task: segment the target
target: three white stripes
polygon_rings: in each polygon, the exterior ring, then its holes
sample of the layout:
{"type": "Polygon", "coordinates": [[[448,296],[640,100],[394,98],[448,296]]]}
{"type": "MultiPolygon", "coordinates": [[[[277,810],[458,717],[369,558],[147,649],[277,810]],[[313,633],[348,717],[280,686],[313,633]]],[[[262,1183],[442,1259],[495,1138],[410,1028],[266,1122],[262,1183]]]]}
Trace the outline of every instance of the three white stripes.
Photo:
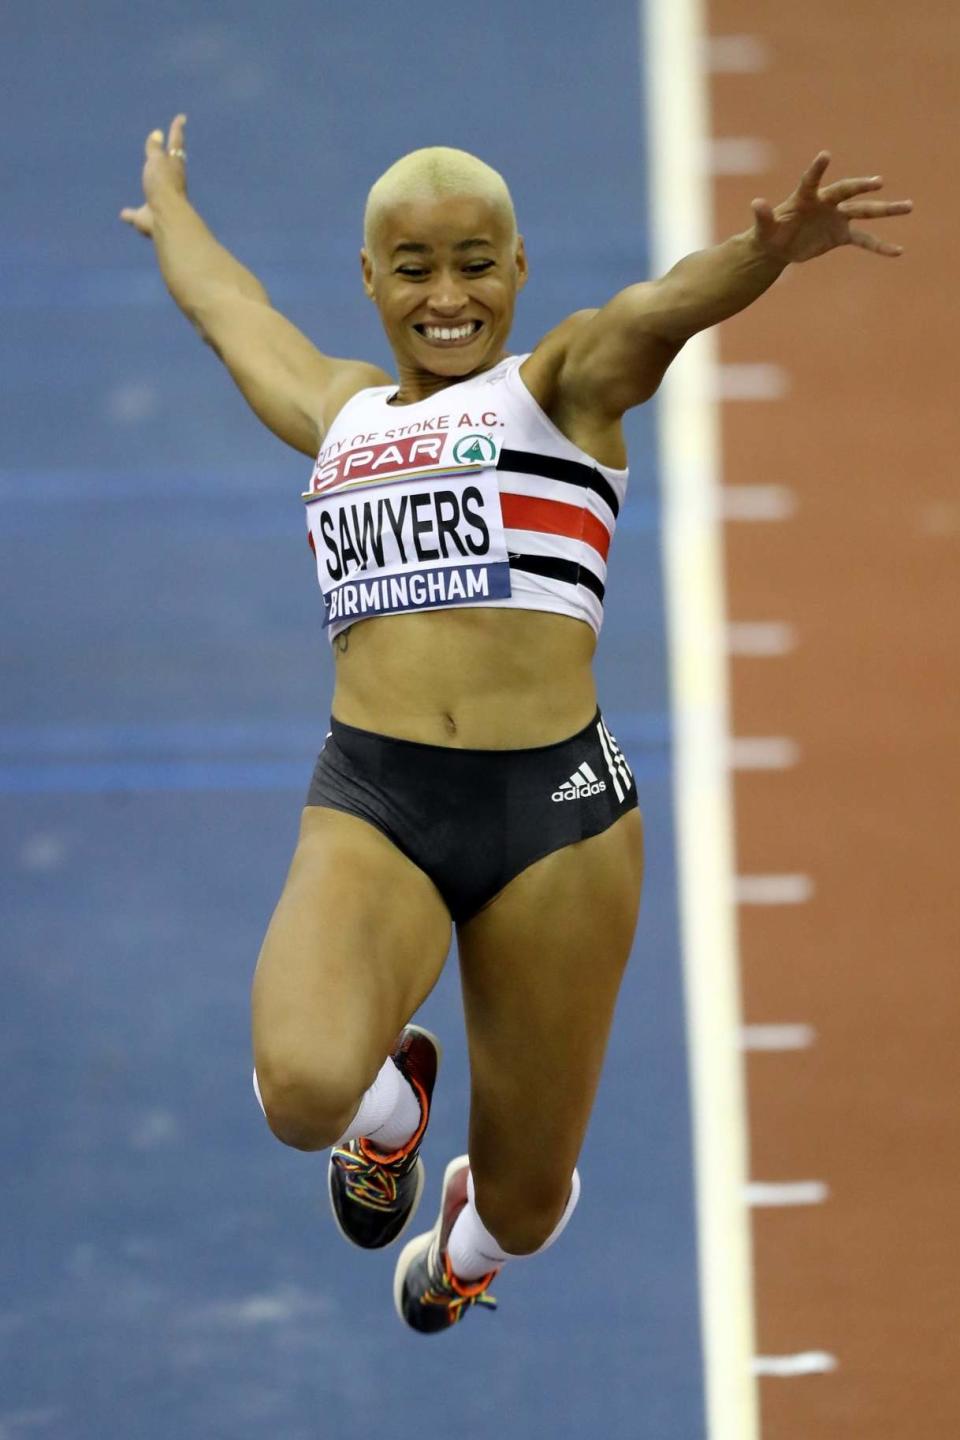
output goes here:
{"type": "Polygon", "coordinates": [[[610,733],[601,718],[597,726],[597,732],[618,801],[622,802],[629,788],[632,777],[632,773],[615,739],[610,733]]]}

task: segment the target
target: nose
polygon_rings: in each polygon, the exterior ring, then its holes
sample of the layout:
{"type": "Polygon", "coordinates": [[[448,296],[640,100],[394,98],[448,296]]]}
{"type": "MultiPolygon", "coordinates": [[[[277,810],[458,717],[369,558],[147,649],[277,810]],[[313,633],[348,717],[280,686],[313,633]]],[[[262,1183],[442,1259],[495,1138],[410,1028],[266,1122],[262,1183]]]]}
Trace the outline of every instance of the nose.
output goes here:
{"type": "Polygon", "coordinates": [[[429,297],[429,309],[440,318],[453,319],[462,310],[467,302],[467,297],[459,278],[450,273],[440,271],[437,276],[429,297]]]}

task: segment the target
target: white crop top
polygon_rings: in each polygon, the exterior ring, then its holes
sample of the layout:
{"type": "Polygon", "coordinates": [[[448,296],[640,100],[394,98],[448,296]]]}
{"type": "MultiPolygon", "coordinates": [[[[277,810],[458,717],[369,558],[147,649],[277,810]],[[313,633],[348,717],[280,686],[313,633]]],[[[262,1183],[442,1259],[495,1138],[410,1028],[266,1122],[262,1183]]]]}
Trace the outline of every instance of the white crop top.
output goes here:
{"type": "Polygon", "coordinates": [[[355,621],[374,616],[456,606],[482,606],[549,611],[578,618],[601,630],[608,550],[628,480],[628,471],[603,466],[567,439],[538,406],[518,374],[526,355],[513,355],[486,372],[450,386],[429,399],[396,407],[387,403],[396,385],[363,389],[340,410],[324,439],[305,499],[309,542],[315,554],[330,641],[355,621]]]}

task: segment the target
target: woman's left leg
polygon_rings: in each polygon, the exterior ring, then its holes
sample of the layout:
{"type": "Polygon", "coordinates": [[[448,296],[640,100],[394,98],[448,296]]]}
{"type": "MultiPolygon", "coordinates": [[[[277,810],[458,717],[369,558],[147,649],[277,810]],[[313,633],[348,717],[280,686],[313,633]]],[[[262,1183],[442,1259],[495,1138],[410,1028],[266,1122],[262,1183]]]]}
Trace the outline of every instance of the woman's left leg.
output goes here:
{"type": "Polygon", "coordinates": [[[634,808],[601,834],[557,850],[524,870],[485,908],[457,931],[471,1072],[469,1151],[476,1215],[508,1256],[532,1253],[552,1237],[569,1206],[572,1178],[595,1098],[620,983],[636,929],[643,875],[643,837],[640,813],[634,808]]]}
{"type": "Polygon", "coordinates": [[[471,1075],[470,1153],[448,1163],[435,1229],[410,1241],[398,1258],[393,1297],[400,1318],[422,1333],[447,1329],[474,1304],[494,1305],[487,1287],[504,1260],[543,1248],[560,1234],[577,1201],[578,1179],[575,1168],[595,1097],[619,987],[635,932],[642,883],[643,845],[640,811],[632,809],[604,832],[554,851],[520,872],[484,909],[457,928],[471,1075]]]}

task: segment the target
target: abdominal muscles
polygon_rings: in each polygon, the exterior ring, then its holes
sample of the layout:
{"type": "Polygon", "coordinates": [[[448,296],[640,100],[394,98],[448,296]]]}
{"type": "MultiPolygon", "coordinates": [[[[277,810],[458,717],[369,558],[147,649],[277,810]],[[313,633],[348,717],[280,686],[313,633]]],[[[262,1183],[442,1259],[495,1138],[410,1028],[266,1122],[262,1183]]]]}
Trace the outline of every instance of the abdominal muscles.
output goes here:
{"type": "Polygon", "coordinates": [[[583,621],[547,612],[470,607],[371,618],[356,623],[333,642],[337,671],[332,713],[345,724],[422,743],[485,749],[523,748],[554,743],[580,731],[591,719],[597,706],[590,662],[597,642],[592,628],[583,621]]]}

